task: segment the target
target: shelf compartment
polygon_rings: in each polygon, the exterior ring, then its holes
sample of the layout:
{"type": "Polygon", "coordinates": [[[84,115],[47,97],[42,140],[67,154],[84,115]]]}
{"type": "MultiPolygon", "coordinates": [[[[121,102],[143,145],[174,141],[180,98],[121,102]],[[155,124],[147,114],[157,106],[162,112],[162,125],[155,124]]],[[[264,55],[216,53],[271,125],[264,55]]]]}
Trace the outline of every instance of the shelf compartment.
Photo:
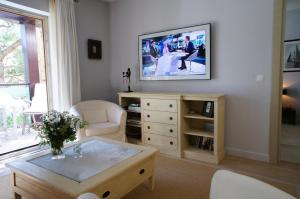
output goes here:
{"type": "Polygon", "coordinates": [[[189,130],[185,130],[184,133],[184,134],[188,135],[199,136],[211,138],[214,138],[214,136],[213,132],[208,132],[196,129],[187,129],[189,130]]]}
{"type": "Polygon", "coordinates": [[[127,142],[133,144],[142,145],[142,143],[141,139],[131,138],[133,137],[127,137],[127,142]]]}
{"type": "Polygon", "coordinates": [[[183,116],[185,117],[183,118],[197,119],[201,120],[205,120],[214,121],[214,118],[207,117],[200,114],[188,114],[183,116]]]}
{"type": "Polygon", "coordinates": [[[183,154],[184,158],[196,160],[208,162],[213,163],[217,163],[218,161],[217,157],[216,157],[212,151],[203,150],[196,147],[193,147],[191,146],[187,148],[183,151],[183,154]]]}

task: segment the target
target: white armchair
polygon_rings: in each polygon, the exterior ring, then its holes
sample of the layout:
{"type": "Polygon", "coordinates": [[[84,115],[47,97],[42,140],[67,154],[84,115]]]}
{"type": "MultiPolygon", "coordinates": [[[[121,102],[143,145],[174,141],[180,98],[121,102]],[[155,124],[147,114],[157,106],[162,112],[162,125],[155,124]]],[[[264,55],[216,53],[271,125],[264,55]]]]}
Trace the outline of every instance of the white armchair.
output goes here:
{"type": "Polygon", "coordinates": [[[81,195],[76,199],[102,199],[96,195],[97,194],[89,193],[85,193],[81,195]]]}
{"type": "Polygon", "coordinates": [[[219,170],[214,174],[211,185],[210,194],[210,199],[268,199],[296,199],[296,198],[268,184],[253,178],[243,175],[228,171],[224,170],[219,170]]]}
{"type": "Polygon", "coordinates": [[[89,136],[99,136],[112,139],[121,141],[125,141],[126,139],[125,133],[127,113],[118,105],[111,102],[100,100],[90,100],[88,101],[84,101],[79,103],[75,105],[71,108],[70,113],[74,115],[79,116],[84,120],[88,122],[88,126],[78,132],[79,140],[89,136]]]}

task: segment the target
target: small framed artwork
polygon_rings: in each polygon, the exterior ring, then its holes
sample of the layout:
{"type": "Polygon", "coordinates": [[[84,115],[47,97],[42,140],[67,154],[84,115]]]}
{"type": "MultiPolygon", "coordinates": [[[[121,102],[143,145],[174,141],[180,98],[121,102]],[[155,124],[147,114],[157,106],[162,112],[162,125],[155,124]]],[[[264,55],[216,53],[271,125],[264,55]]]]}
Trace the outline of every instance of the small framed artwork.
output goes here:
{"type": "Polygon", "coordinates": [[[288,40],[284,42],[284,49],[283,66],[283,72],[295,72],[300,71],[300,39],[296,40],[288,40]]]}
{"type": "Polygon", "coordinates": [[[203,105],[202,115],[208,117],[214,117],[214,110],[213,112],[214,108],[214,105],[212,101],[205,101],[203,105]]]}
{"type": "Polygon", "coordinates": [[[102,57],[102,42],[97,40],[88,39],[88,58],[91,59],[101,59],[102,57]]]}

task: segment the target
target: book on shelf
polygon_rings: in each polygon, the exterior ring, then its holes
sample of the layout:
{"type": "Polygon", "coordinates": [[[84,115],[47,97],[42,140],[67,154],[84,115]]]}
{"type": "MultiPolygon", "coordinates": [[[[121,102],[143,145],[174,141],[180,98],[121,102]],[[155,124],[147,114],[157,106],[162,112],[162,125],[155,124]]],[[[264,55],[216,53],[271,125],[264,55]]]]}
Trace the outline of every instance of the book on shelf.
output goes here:
{"type": "Polygon", "coordinates": [[[211,151],[215,150],[214,149],[214,142],[213,138],[211,138],[200,136],[189,136],[189,143],[190,145],[200,149],[211,151]]]}
{"type": "Polygon", "coordinates": [[[140,119],[136,118],[131,118],[133,119],[127,119],[127,123],[136,124],[141,124],[141,123],[140,119]]]}

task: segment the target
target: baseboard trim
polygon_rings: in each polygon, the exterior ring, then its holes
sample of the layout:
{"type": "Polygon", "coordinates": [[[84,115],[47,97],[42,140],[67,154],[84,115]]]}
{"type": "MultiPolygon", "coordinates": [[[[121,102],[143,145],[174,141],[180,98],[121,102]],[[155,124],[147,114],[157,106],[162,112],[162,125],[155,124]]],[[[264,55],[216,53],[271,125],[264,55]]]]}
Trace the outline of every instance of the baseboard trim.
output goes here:
{"type": "Polygon", "coordinates": [[[226,154],[241,157],[256,160],[265,162],[269,162],[269,156],[268,154],[260,153],[253,152],[240,149],[231,147],[227,147],[225,148],[226,154]]]}

